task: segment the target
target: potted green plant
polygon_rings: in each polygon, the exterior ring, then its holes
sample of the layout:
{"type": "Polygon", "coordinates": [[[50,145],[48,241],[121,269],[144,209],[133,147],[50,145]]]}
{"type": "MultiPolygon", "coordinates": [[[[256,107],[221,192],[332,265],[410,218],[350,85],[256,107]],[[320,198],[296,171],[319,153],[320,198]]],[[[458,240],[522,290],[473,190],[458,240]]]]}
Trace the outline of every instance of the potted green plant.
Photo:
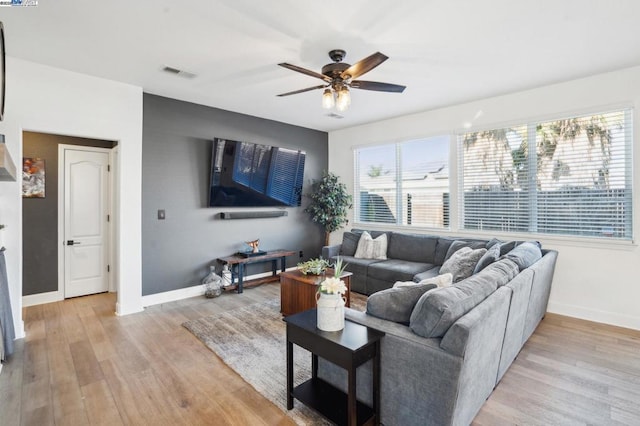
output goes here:
{"type": "Polygon", "coordinates": [[[321,225],[325,231],[325,245],[329,245],[329,239],[330,233],[339,229],[347,222],[347,215],[348,211],[352,206],[352,197],[347,191],[346,185],[341,183],[338,176],[330,172],[325,172],[320,180],[314,181],[311,188],[311,192],[308,196],[312,202],[305,208],[305,212],[309,213],[312,221],[321,225]]]}
{"type": "Polygon", "coordinates": [[[321,258],[311,259],[305,262],[298,263],[297,265],[301,273],[305,275],[310,274],[315,275],[319,275],[324,273],[326,269],[330,266],[329,262],[325,259],[321,258]]]}

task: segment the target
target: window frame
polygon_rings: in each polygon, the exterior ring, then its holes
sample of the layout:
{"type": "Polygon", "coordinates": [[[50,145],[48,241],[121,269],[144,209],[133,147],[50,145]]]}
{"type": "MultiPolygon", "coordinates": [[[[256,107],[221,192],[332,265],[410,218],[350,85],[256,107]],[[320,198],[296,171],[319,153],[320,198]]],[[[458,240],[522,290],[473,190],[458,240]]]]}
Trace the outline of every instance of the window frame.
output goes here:
{"type": "Polygon", "coordinates": [[[353,160],[353,223],[361,227],[387,229],[397,229],[405,231],[418,231],[422,230],[435,231],[445,234],[452,230],[453,218],[455,214],[453,201],[454,181],[452,175],[455,168],[452,162],[456,138],[453,132],[425,136],[421,136],[389,141],[353,146],[352,150],[353,160]],[[402,164],[402,145],[414,142],[425,141],[437,138],[446,138],[448,146],[447,164],[448,174],[447,190],[449,197],[448,217],[443,217],[443,227],[438,227],[408,224],[404,223],[406,213],[403,209],[403,191],[401,186],[403,173],[402,164]],[[396,207],[392,210],[396,219],[395,223],[374,222],[362,221],[360,211],[361,206],[360,191],[360,177],[359,150],[380,147],[391,147],[395,147],[395,170],[396,182],[395,193],[396,207]]]}

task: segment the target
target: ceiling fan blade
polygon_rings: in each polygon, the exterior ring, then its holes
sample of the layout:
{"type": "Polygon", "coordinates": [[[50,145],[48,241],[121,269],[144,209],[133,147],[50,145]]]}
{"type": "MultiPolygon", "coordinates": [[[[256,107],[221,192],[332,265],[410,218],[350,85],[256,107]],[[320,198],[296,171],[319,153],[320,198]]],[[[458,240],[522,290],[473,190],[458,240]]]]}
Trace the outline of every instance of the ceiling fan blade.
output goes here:
{"type": "Polygon", "coordinates": [[[317,89],[321,89],[327,87],[327,85],[320,85],[312,87],[303,89],[302,89],[277,95],[277,96],[282,97],[305,92],[317,89]]]}
{"type": "Polygon", "coordinates": [[[388,57],[380,52],[377,52],[352,65],[341,73],[341,78],[346,79],[350,78],[354,79],[360,76],[373,69],[388,59],[388,57]]]}
{"type": "Polygon", "coordinates": [[[351,82],[350,86],[357,89],[377,91],[387,92],[402,93],[406,87],[406,86],[387,83],[368,81],[356,80],[351,82]]]}
{"type": "Polygon", "coordinates": [[[330,77],[324,75],[298,66],[286,63],[279,63],[278,65],[291,70],[304,74],[321,79],[325,81],[329,82],[331,81],[330,77]]]}

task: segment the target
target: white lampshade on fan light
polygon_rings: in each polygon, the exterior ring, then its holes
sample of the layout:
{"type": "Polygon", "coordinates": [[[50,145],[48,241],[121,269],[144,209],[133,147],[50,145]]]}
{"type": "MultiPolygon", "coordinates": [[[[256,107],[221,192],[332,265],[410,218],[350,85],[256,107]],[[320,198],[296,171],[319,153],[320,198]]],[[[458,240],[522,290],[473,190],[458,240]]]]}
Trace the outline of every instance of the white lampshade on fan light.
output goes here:
{"type": "Polygon", "coordinates": [[[329,109],[333,108],[335,104],[334,95],[331,89],[330,88],[326,88],[323,93],[322,100],[322,107],[325,109],[329,109]]]}
{"type": "Polygon", "coordinates": [[[337,92],[336,109],[339,111],[345,111],[349,107],[351,102],[349,90],[346,86],[342,86],[337,92]]]}

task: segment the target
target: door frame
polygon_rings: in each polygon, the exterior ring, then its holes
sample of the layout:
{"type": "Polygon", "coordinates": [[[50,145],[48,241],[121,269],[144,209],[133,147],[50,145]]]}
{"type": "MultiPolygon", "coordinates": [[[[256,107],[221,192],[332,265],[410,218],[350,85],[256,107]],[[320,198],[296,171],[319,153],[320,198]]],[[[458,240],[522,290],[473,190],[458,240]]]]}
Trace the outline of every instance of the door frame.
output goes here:
{"type": "MultiPolygon", "coordinates": [[[[65,179],[65,150],[71,150],[108,153],[109,157],[109,165],[112,170],[113,158],[113,148],[103,148],[80,145],[58,144],[58,202],[58,242],[60,245],[58,249],[58,292],[59,300],[65,299],[65,252],[64,248],[65,204],[65,195],[64,191],[65,179]]],[[[117,191],[114,179],[115,173],[110,169],[108,178],[107,201],[108,213],[111,219],[107,224],[108,228],[106,232],[107,256],[109,264],[117,257],[115,250],[113,225],[112,227],[114,212],[114,195],[117,191]]],[[[115,292],[117,288],[117,275],[111,270],[107,276],[109,292],[115,292]]]]}

